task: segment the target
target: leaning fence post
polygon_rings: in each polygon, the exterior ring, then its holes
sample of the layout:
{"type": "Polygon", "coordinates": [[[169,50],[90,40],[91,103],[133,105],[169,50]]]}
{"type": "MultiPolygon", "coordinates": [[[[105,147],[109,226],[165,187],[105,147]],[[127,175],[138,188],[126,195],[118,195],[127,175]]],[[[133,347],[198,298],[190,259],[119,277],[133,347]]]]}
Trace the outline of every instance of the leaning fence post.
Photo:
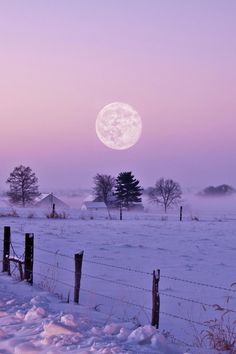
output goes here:
{"type": "Polygon", "coordinates": [[[74,293],[74,301],[75,303],[79,303],[80,286],[82,273],[82,269],[83,255],[84,252],[82,250],[81,252],[74,255],[75,265],[75,276],[74,293]]]}
{"type": "Polygon", "coordinates": [[[25,236],[25,250],[24,269],[24,279],[32,285],[33,283],[33,267],[34,249],[34,234],[26,233],[25,236]]]}
{"type": "Polygon", "coordinates": [[[5,226],[4,228],[4,232],[3,249],[3,263],[2,272],[8,272],[9,274],[10,268],[10,264],[9,260],[10,252],[11,232],[11,230],[9,226],[5,226]]]}
{"type": "Polygon", "coordinates": [[[160,270],[158,269],[157,271],[153,271],[152,293],[152,320],[151,325],[157,327],[155,328],[159,328],[160,307],[160,301],[159,286],[160,274],[160,270]]]}

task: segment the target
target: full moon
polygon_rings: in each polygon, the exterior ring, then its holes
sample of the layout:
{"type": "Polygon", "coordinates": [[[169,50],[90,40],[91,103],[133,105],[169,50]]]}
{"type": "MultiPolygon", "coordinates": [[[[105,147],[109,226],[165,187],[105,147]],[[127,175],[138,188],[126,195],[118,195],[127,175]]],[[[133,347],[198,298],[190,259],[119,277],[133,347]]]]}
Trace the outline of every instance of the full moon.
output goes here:
{"type": "Polygon", "coordinates": [[[96,132],[98,137],[104,145],[108,147],[113,149],[122,150],[127,149],[136,144],[139,139],[141,135],[142,129],[142,123],[141,118],[138,113],[129,104],[120,102],[114,102],[105,106],[99,113],[96,120],[96,132]]]}

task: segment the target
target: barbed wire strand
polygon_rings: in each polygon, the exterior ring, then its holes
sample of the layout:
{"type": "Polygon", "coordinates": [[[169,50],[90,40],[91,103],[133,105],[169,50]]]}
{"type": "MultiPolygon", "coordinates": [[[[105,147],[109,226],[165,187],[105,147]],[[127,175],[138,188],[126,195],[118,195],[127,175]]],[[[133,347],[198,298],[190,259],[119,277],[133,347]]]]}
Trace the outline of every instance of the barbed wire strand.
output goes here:
{"type": "Polygon", "coordinates": [[[128,301],[121,299],[112,297],[112,296],[99,293],[98,293],[94,291],[82,288],[80,290],[91,294],[94,295],[100,296],[108,299],[116,301],[130,305],[144,309],[150,311],[152,311],[152,309],[148,307],[141,305],[136,304],[129,301],[128,301]]]}
{"type": "MultiPolygon", "coordinates": [[[[59,253],[59,251],[52,251],[44,249],[43,248],[34,246],[34,250],[39,250],[50,254],[57,255],[63,257],[70,258],[68,259],[73,259],[73,257],[62,253],[59,253]]],[[[22,243],[15,241],[14,240],[14,244],[18,245],[23,246],[22,243]]],[[[11,240],[11,244],[13,244],[12,242],[11,240]]]]}
{"type": "Polygon", "coordinates": [[[11,239],[11,243],[13,243],[17,245],[23,246],[23,242],[18,242],[14,240],[14,243],[11,239]]]}
{"type": "Polygon", "coordinates": [[[191,323],[201,326],[207,327],[208,329],[208,325],[204,323],[188,319],[184,317],[178,315],[165,312],[161,311],[160,310],[160,314],[165,315],[163,316],[168,316],[173,318],[178,319],[191,323]]]}
{"type": "Polygon", "coordinates": [[[34,270],[33,274],[34,276],[34,274],[42,276],[44,279],[48,279],[54,281],[55,283],[59,283],[68,287],[73,288],[73,285],[67,283],[60,280],[54,278],[47,275],[41,274],[43,273],[35,272],[34,270]]]}
{"type": "Polygon", "coordinates": [[[11,241],[10,244],[10,245],[13,252],[13,256],[16,256],[19,260],[23,260],[24,255],[25,253],[22,254],[22,256],[18,256],[12,243],[11,241]]]}
{"type": "MultiPolygon", "coordinates": [[[[201,282],[198,282],[181,278],[170,276],[162,273],[161,278],[171,279],[169,280],[171,280],[184,282],[195,285],[207,287],[225,291],[233,292],[236,293],[235,289],[228,288],[216,285],[209,284],[201,282]]],[[[93,261],[94,260],[84,259],[84,262],[103,266],[119,269],[137,273],[147,275],[152,275],[152,273],[146,271],[142,271],[135,269],[127,267],[117,266],[105,263],[93,261]]],[[[44,249],[40,247],[34,247],[34,248],[50,254],[57,255],[63,257],[70,258],[68,259],[72,259],[74,258],[70,256],[62,253],[60,253],[57,251],[55,252],[44,249]]],[[[14,243],[22,245],[19,243],[15,242],[14,243]]]]}
{"type": "MultiPolygon", "coordinates": [[[[161,292],[160,291],[160,295],[172,298],[179,300],[185,301],[197,304],[202,306],[207,307],[215,308],[215,307],[219,305],[215,304],[210,304],[206,303],[196,300],[188,298],[186,298],[169,294],[161,292]]],[[[236,313],[236,311],[228,308],[221,307],[223,311],[227,311],[234,312],[236,313]]]]}
{"type": "MultiPolygon", "coordinates": [[[[209,284],[179,278],[170,276],[164,274],[161,278],[171,279],[171,280],[184,282],[200,286],[204,286],[221,290],[233,292],[236,292],[236,290],[209,284]]],[[[139,287],[134,285],[121,283],[100,277],[84,273],[83,275],[89,277],[119,285],[128,287],[144,291],[149,293],[152,291],[147,289],[139,287]]],[[[85,262],[124,270],[143,274],[150,275],[153,273],[144,272],[134,269],[126,267],[116,266],[104,263],[88,260],[84,260],[85,262]]],[[[166,296],[180,300],[190,302],[204,306],[214,308],[214,305],[209,304],[201,302],[200,301],[168,294],[164,293],[160,293],[164,296],[166,296]]],[[[58,252],[54,252],[44,249],[40,247],[35,247],[36,249],[55,255],[57,255],[71,259],[72,257],[58,252]]],[[[74,273],[72,270],[66,268],[55,266],[46,262],[36,260],[34,261],[57,269],[61,269],[69,272],[74,273]]],[[[56,280],[49,277],[42,274],[43,273],[39,273],[33,272],[36,274],[40,275],[45,278],[50,279],[54,281],[56,280]]],[[[172,317],[181,319],[188,320],[176,315],[170,314],[164,313],[172,317]]],[[[10,244],[14,254],[19,258],[23,257],[18,257],[15,251],[12,241],[10,244]]],[[[59,283],[60,283],[66,286],[72,286],[68,284],[59,280],[55,281],[59,283]]],[[[227,311],[236,312],[236,311],[229,309],[223,309],[227,311]]],[[[112,298],[116,301],[120,301],[118,299],[112,298]]],[[[195,321],[190,321],[193,323],[198,323],[195,321]]],[[[131,303],[130,304],[135,306],[135,304],[131,303]]],[[[16,242],[15,242],[17,244],[21,244],[16,242]]],[[[99,295],[102,296],[102,294],[99,295]]]]}
{"type": "MultiPolygon", "coordinates": [[[[198,282],[171,276],[161,274],[161,278],[164,278],[172,280],[184,282],[189,283],[200,286],[208,287],[213,288],[220,290],[228,291],[232,292],[236,292],[236,290],[233,289],[220,286],[209,284],[201,282],[198,282]]],[[[92,260],[84,259],[84,263],[85,262],[93,264],[105,266],[109,267],[138,273],[148,275],[152,275],[152,273],[150,272],[145,271],[141,271],[131,268],[127,267],[117,266],[105,263],[93,261],[92,260]]]]}
{"type": "Polygon", "coordinates": [[[14,266],[12,270],[10,267],[9,271],[10,269],[10,274],[11,276],[15,274],[16,274],[16,268],[19,272],[19,269],[17,265],[17,264],[14,263],[14,266]]]}
{"type": "Polygon", "coordinates": [[[49,266],[54,268],[63,270],[69,272],[73,274],[75,273],[73,270],[59,266],[48,263],[37,259],[34,259],[34,263],[38,263],[49,266]]]}
{"type": "MultiPolygon", "coordinates": [[[[197,282],[189,280],[176,277],[173,277],[168,275],[162,274],[161,277],[162,278],[170,279],[171,280],[184,282],[189,283],[195,285],[207,287],[225,291],[234,292],[235,294],[236,290],[229,288],[219,286],[200,282],[197,282]]],[[[84,262],[95,264],[123,270],[139,273],[148,275],[152,275],[152,273],[146,272],[141,271],[126,267],[116,266],[104,263],[87,260],[85,258],[84,262]]],[[[50,254],[56,255],[68,258],[72,260],[73,258],[70,256],[57,252],[49,251],[39,247],[35,247],[35,249],[36,249],[46,252],[50,254]]],[[[73,272],[70,270],[65,268],[64,270],[67,270],[73,272]]]]}
{"type": "Polygon", "coordinates": [[[34,247],[35,250],[39,250],[44,252],[58,256],[59,256],[71,259],[72,261],[73,259],[73,257],[65,254],[59,253],[59,251],[54,252],[52,251],[47,250],[40,247],[34,247]]]}
{"type": "Polygon", "coordinates": [[[184,345],[185,347],[198,349],[200,349],[192,344],[190,344],[184,341],[179,339],[172,335],[171,336],[172,341],[173,339],[173,343],[177,344],[178,343],[183,346],[184,345]]]}
{"type": "Polygon", "coordinates": [[[127,267],[117,266],[109,264],[93,261],[86,259],[82,260],[87,263],[89,263],[99,265],[105,266],[118,269],[123,270],[124,270],[137,273],[148,275],[152,275],[152,273],[144,271],[141,271],[127,267]]]}
{"type": "MultiPolygon", "coordinates": [[[[82,288],[79,290],[86,292],[99,296],[123,303],[137,307],[150,311],[152,311],[152,309],[148,307],[140,305],[121,299],[115,298],[111,296],[98,293],[97,292],[82,288]]],[[[201,326],[208,327],[208,325],[201,322],[196,321],[188,319],[184,317],[178,315],[160,311],[160,314],[171,317],[177,319],[178,319],[201,326]]]]}
{"type": "Polygon", "coordinates": [[[161,274],[161,278],[164,278],[176,281],[179,281],[188,283],[200,286],[208,287],[216,289],[221,290],[232,292],[236,292],[236,290],[228,288],[215,285],[199,282],[183,279],[175,277],[165,275],[161,274]]]}
{"type": "Polygon", "coordinates": [[[140,290],[151,293],[152,292],[151,290],[140,287],[130,284],[126,284],[119,282],[111,280],[94,275],[90,275],[90,274],[83,273],[83,276],[88,277],[95,279],[104,281],[118,285],[127,287],[132,288],[139,290],[140,290]]]}

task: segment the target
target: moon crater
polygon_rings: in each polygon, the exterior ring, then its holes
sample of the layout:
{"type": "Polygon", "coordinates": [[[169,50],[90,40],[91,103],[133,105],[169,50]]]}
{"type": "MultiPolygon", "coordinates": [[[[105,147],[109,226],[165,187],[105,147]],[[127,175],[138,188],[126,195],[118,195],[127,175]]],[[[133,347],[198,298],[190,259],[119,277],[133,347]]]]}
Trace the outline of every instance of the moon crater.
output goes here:
{"type": "Polygon", "coordinates": [[[105,106],[99,113],[97,117],[96,124],[96,132],[99,139],[108,147],[114,149],[120,150],[127,149],[136,144],[139,139],[141,135],[142,129],[142,123],[141,118],[138,113],[129,105],[125,103],[119,102],[114,102],[105,106]]]}

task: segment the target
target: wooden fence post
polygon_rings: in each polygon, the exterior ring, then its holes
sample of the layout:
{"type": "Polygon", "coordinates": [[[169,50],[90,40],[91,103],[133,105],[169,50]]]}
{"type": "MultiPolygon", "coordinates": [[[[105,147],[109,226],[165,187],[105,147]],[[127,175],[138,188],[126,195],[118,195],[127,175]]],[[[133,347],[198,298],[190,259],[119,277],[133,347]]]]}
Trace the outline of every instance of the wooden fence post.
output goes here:
{"type": "Polygon", "coordinates": [[[52,218],[55,218],[55,203],[53,203],[52,210],[52,218]]]}
{"type": "Polygon", "coordinates": [[[157,271],[153,271],[152,293],[152,320],[151,325],[157,327],[155,328],[159,328],[160,307],[160,301],[159,286],[160,274],[160,270],[158,269],[157,271]]]}
{"type": "Polygon", "coordinates": [[[181,207],[180,205],[180,221],[182,221],[183,209],[182,205],[181,207]]]}
{"type": "Polygon", "coordinates": [[[123,217],[122,212],[122,205],[120,205],[120,219],[121,221],[123,217]]]}
{"type": "Polygon", "coordinates": [[[82,268],[83,256],[84,252],[82,250],[81,252],[74,255],[75,265],[75,276],[74,293],[74,301],[75,303],[79,303],[80,287],[82,272],[82,268]]]}
{"type": "Polygon", "coordinates": [[[25,251],[24,270],[24,279],[32,285],[33,283],[33,267],[34,249],[34,234],[26,233],[25,236],[25,251]]]}
{"type": "Polygon", "coordinates": [[[11,234],[11,230],[9,226],[5,226],[4,228],[4,232],[3,249],[3,263],[2,272],[8,272],[9,275],[10,269],[10,264],[9,260],[10,252],[11,234]]]}

